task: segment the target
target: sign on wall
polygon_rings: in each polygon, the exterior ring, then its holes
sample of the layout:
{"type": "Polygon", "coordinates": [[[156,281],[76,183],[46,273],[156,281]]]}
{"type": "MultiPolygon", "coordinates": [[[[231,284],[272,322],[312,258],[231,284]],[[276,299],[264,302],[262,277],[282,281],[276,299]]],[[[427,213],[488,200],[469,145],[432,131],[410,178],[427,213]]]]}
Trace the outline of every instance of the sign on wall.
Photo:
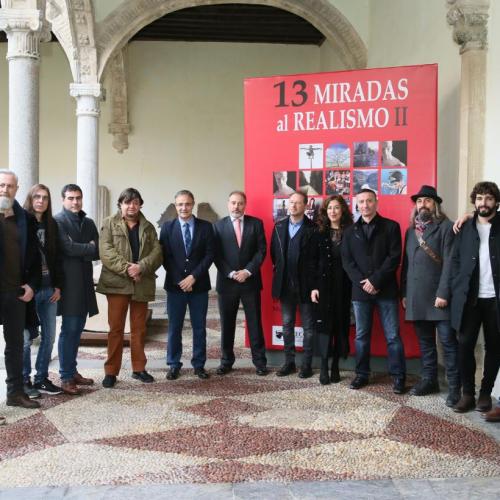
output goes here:
{"type": "MultiPolygon", "coordinates": [[[[378,193],[379,213],[398,221],[404,234],[407,227],[412,206],[410,196],[418,191],[422,184],[436,185],[437,87],[437,65],[425,65],[249,79],[245,80],[245,186],[248,199],[247,212],[263,219],[269,244],[274,222],[287,215],[287,199],[292,192],[301,191],[309,196],[306,215],[314,219],[324,198],[339,193],[345,198],[353,213],[357,217],[355,195],[361,188],[368,187],[378,193]]],[[[267,348],[280,349],[283,345],[279,303],[271,299],[272,266],[268,255],[263,268],[263,320],[267,348]]],[[[403,338],[407,356],[418,356],[417,342],[411,325],[405,322],[401,313],[403,338]]],[[[378,355],[386,355],[382,332],[377,319],[371,353],[378,355]]],[[[297,345],[301,345],[302,328],[296,327],[297,345]]]]}

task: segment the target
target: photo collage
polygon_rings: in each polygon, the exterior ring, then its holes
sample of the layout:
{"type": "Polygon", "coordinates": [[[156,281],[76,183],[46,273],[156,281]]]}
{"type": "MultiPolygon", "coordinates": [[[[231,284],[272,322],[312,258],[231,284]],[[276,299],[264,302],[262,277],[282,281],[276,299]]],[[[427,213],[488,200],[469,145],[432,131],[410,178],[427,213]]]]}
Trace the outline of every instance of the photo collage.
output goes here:
{"type": "Polygon", "coordinates": [[[355,204],[355,196],[361,189],[368,188],[381,195],[407,195],[407,140],[387,140],[377,141],[355,142],[351,144],[340,143],[324,144],[298,144],[298,170],[277,170],[273,172],[273,218],[275,222],[287,216],[287,197],[296,192],[303,192],[309,197],[305,214],[314,221],[324,198],[333,195],[342,195],[351,208],[354,216],[358,216],[355,204]]]}

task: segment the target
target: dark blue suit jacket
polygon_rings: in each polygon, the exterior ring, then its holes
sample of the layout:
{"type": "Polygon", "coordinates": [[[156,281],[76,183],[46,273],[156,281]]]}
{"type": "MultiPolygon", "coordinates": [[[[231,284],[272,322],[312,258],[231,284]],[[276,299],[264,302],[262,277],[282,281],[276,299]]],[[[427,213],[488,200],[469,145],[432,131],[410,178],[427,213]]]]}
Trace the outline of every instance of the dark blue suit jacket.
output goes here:
{"type": "Polygon", "coordinates": [[[167,273],[164,286],[164,290],[178,292],[182,291],[177,284],[189,275],[193,275],[196,281],[193,287],[193,292],[203,292],[211,289],[210,279],[208,271],[214,259],[214,235],[212,225],[208,222],[195,218],[192,244],[190,252],[186,255],[184,242],[178,218],[164,223],[161,229],[160,238],[163,254],[163,264],[167,273]]]}

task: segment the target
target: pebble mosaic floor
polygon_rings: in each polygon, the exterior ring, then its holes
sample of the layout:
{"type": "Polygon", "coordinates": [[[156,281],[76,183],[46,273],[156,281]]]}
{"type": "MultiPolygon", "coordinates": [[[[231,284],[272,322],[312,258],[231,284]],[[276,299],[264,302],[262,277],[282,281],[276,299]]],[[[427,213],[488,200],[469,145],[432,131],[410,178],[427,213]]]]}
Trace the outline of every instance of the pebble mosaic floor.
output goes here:
{"type": "MultiPolygon", "coordinates": [[[[386,376],[374,376],[372,384],[359,391],[350,390],[348,385],[353,373],[342,372],[342,383],[321,387],[316,376],[304,381],[294,376],[278,378],[272,373],[266,377],[257,377],[248,362],[249,352],[243,346],[243,322],[239,319],[237,356],[246,359],[246,366],[222,377],[213,374],[207,382],[195,378],[187,361],[177,381],[167,381],[161,361],[165,352],[165,324],[153,327],[147,343],[147,354],[156,383],[144,385],[130,378],[130,370],[122,370],[115,389],[103,389],[100,383],[104,375],[99,365],[105,358],[105,348],[81,348],[80,360],[95,361],[94,368],[81,370],[84,375],[94,377],[97,383],[79,397],[44,395],[41,400],[42,409],[36,411],[0,406],[0,414],[7,417],[8,425],[0,429],[0,488],[25,486],[132,485],[196,483],[233,483],[253,481],[313,481],[452,478],[456,477],[483,478],[500,476],[500,443],[465,415],[455,414],[445,406],[442,396],[415,397],[393,395],[386,376]]],[[[208,356],[215,360],[219,355],[218,315],[212,299],[209,313],[208,356]]],[[[185,355],[189,360],[189,329],[185,330],[185,355]]],[[[125,348],[124,361],[130,355],[125,348]]]]}

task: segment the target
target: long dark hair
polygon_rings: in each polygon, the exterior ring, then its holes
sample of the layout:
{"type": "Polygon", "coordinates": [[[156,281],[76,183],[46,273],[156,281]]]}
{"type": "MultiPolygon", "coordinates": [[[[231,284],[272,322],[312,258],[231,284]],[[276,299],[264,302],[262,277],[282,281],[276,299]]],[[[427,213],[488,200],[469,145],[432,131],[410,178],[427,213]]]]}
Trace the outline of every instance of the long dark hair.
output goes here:
{"type": "Polygon", "coordinates": [[[342,211],[340,222],[340,229],[343,230],[347,227],[353,224],[353,217],[351,212],[343,196],[339,195],[332,195],[325,199],[319,211],[317,222],[319,229],[319,231],[324,232],[329,231],[330,227],[330,221],[327,214],[327,210],[328,206],[332,201],[336,201],[340,204],[342,211]]]}
{"type": "Polygon", "coordinates": [[[37,191],[42,190],[46,191],[48,195],[48,203],[47,210],[42,215],[42,221],[45,223],[46,229],[45,250],[51,253],[55,252],[57,244],[56,237],[57,239],[57,230],[56,223],[52,215],[51,196],[49,188],[43,184],[34,184],[29,191],[23,206],[25,210],[34,215],[36,215],[33,206],[33,197],[37,191]]]}

